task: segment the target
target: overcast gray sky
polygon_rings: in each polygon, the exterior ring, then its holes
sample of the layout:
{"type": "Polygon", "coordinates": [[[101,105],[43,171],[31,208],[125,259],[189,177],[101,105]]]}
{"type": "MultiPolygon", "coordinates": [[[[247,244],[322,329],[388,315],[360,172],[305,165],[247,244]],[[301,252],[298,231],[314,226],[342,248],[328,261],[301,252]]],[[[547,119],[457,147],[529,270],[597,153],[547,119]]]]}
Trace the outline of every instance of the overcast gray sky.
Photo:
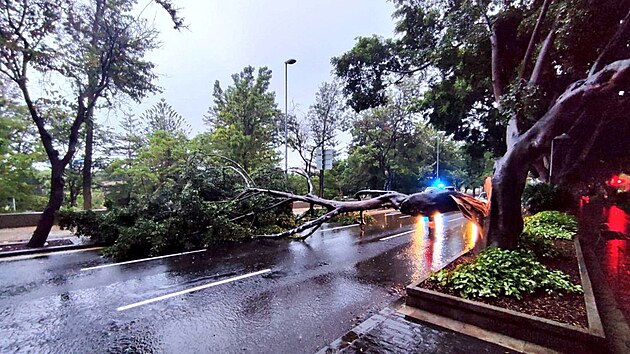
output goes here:
{"type": "MultiPolygon", "coordinates": [[[[153,19],[161,32],[162,47],[152,53],[149,58],[157,65],[159,84],[164,90],[163,94],[147,98],[141,105],[132,107],[132,111],[138,115],[163,97],[191,124],[193,134],[206,130],[201,119],[212,103],[212,88],[215,80],[219,80],[224,89],[232,82],[230,76],[248,65],[269,67],[273,72],[270,90],[275,91],[279,108],[284,109],[284,60],[295,57],[297,63],[289,67],[289,106],[296,104],[299,111],[305,112],[314,99],[315,92],[320,84],[331,79],[331,57],[339,55],[352,48],[357,37],[375,34],[387,37],[392,36],[394,24],[391,18],[394,6],[386,0],[175,0],[189,28],[179,32],[173,29],[170,20],[164,11],[154,5],[147,8],[143,15],[153,19]]],[[[105,124],[117,126],[117,119],[111,115],[105,124]]]]}
{"type": "Polygon", "coordinates": [[[219,80],[224,88],[231,83],[231,75],[240,71],[247,65],[269,67],[273,72],[271,90],[276,92],[276,99],[280,108],[284,109],[284,61],[289,58],[297,58],[297,63],[289,67],[289,106],[293,101],[303,112],[312,103],[318,84],[331,79],[331,57],[339,55],[353,47],[356,37],[376,34],[390,38],[393,32],[392,4],[385,0],[175,0],[190,29],[179,32],[173,29],[168,16],[155,5],[145,10],[145,14],[154,19],[161,32],[162,47],[150,54],[149,59],[156,63],[160,86],[164,88],[164,94],[148,98],[133,111],[140,113],[163,97],[181,114],[186,118],[196,132],[205,130],[201,118],[211,104],[212,87],[215,80],[219,80]]]}

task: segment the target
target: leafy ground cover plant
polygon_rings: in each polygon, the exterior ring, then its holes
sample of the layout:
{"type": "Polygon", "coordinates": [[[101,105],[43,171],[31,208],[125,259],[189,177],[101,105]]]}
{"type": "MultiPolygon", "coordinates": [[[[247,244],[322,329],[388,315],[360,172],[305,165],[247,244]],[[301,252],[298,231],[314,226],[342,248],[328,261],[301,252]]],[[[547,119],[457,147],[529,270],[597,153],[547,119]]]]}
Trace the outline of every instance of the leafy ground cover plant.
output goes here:
{"type": "Polygon", "coordinates": [[[546,238],[547,239],[560,239],[571,240],[576,235],[578,224],[576,218],[571,215],[557,211],[543,211],[524,219],[524,232],[546,238]]]}
{"type": "Polygon", "coordinates": [[[520,240],[520,247],[533,251],[537,257],[555,257],[559,255],[554,248],[554,240],[572,240],[577,231],[577,221],[574,216],[564,213],[556,211],[544,211],[524,218],[524,228],[520,240]]]}
{"type": "Polygon", "coordinates": [[[567,275],[559,271],[552,271],[537,261],[533,252],[523,249],[510,251],[496,248],[487,248],[473,262],[459,265],[451,271],[443,270],[432,275],[429,279],[449,288],[464,298],[474,298],[479,297],[494,298],[502,296],[510,296],[520,299],[526,294],[532,294],[537,291],[574,293],[581,293],[582,289],[580,285],[573,284],[567,275]]]}

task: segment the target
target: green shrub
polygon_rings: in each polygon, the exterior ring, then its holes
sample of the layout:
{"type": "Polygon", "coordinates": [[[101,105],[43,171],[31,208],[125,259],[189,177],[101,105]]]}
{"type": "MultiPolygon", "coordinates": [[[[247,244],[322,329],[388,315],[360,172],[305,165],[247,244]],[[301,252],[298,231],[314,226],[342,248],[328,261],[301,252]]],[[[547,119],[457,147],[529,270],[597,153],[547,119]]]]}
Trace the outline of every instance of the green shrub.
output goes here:
{"type": "Polygon", "coordinates": [[[524,294],[531,294],[538,290],[543,290],[549,293],[557,292],[582,293],[581,286],[572,284],[567,275],[559,271],[552,271],[536,260],[532,252],[523,249],[512,251],[495,248],[487,248],[473,262],[457,266],[453,271],[442,270],[432,275],[429,279],[442,285],[457,293],[464,298],[473,298],[480,297],[493,298],[501,296],[512,296],[520,300],[524,294]]]}
{"type": "Polygon", "coordinates": [[[290,208],[286,206],[269,211],[257,213],[237,221],[231,221],[237,216],[256,211],[267,205],[274,204],[277,200],[263,195],[250,198],[240,202],[217,202],[209,200],[214,195],[204,195],[203,189],[190,182],[180,187],[175,184],[165,184],[151,195],[122,207],[113,207],[106,213],[99,215],[92,212],[61,211],[59,215],[60,223],[63,227],[73,229],[77,235],[87,236],[96,242],[108,245],[105,254],[119,260],[138,258],[192,250],[208,247],[217,242],[232,241],[251,237],[252,235],[281,232],[295,226],[295,219],[290,208]]]}
{"type": "Polygon", "coordinates": [[[570,240],[575,236],[577,229],[577,222],[574,216],[556,211],[544,211],[532,216],[525,217],[524,222],[524,229],[519,241],[519,247],[531,250],[538,257],[555,257],[560,255],[553,246],[553,240],[563,239],[570,240]]]}
{"type": "Polygon", "coordinates": [[[545,238],[535,234],[531,234],[523,231],[519,240],[519,247],[525,249],[529,250],[533,252],[537,258],[549,258],[558,256],[559,254],[555,248],[552,240],[545,238]]]}
{"type": "Polygon", "coordinates": [[[550,210],[554,210],[565,211],[570,209],[572,205],[574,205],[573,197],[570,192],[563,188],[544,183],[540,183],[538,184],[531,184],[526,186],[522,195],[522,203],[526,210],[531,214],[535,214],[541,211],[550,210]]]}
{"type": "Polygon", "coordinates": [[[574,216],[564,213],[556,211],[543,211],[524,219],[524,228],[523,232],[537,237],[541,237],[547,239],[560,239],[571,240],[576,235],[578,223],[574,216]]]}

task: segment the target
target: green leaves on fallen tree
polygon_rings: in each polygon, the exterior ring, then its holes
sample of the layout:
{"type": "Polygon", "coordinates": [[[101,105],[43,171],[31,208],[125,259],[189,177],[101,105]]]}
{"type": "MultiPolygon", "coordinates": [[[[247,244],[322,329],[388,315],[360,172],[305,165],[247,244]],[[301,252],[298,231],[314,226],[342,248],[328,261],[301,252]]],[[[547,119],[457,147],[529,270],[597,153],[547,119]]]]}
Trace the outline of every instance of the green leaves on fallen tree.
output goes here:
{"type": "Polygon", "coordinates": [[[131,259],[199,249],[208,247],[219,242],[246,239],[256,234],[282,231],[295,226],[295,220],[289,207],[279,208],[233,222],[235,216],[258,210],[263,206],[274,203],[271,198],[264,196],[257,196],[239,203],[210,201],[203,187],[194,181],[190,181],[181,186],[171,184],[142,200],[138,200],[126,206],[112,208],[105,213],[63,211],[59,212],[60,226],[74,230],[77,235],[89,237],[97,243],[108,245],[105,254],[119,260],[131,259]]]}

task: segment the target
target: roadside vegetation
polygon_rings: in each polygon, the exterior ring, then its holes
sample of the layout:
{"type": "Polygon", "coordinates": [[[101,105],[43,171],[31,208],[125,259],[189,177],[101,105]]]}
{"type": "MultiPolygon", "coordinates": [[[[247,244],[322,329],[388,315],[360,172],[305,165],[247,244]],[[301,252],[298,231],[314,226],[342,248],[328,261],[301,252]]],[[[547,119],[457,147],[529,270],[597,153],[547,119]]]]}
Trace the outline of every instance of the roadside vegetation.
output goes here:
{"type": "Polygon", "coordinates": [[[549,293],[581,293],[581,286],[573,284],[567,275],[561,271],[548,269],[541,261],[549,257],[566,257],[560,250],[556,248],[554,241],[558,240],[571,241],[577,232],[577,223],[575,217],[558,211],[543,211],[532,216],[526,217],[524,230],[519,248],[515,250],[504,250],[492,247],[486,249],[468,263],[461,264],[450,270],[446,269],[433,274],[428,280],[434,282],[465,298],[493,298],[505,296],[521,299],[525,294],[532,294],[538,291],[543,291],[549,293]]]}

